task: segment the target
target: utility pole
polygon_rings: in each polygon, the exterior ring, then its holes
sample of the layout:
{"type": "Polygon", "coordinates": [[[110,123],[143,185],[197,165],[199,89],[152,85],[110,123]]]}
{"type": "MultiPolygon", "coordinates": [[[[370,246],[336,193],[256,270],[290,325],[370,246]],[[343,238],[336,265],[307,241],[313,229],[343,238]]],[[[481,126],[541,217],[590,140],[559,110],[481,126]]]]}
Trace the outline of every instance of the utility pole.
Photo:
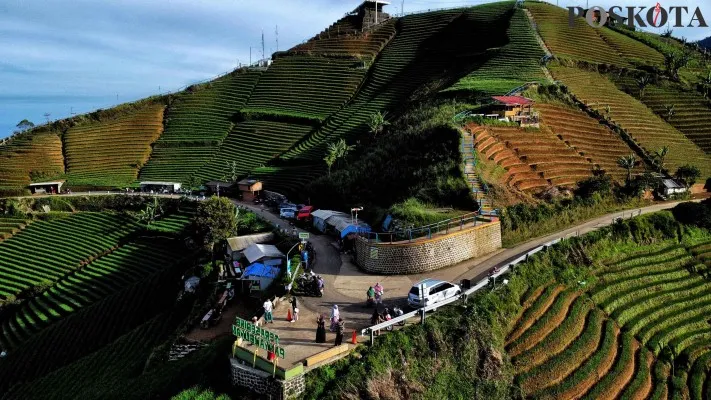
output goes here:
{"type": "Polygon", "coordinates": [[[278,53],[279,49],[279,37],[278,26],[277,24],[275,29],[276,41],[276,50],[278,53]]]}
{"type": "Polygon", "coordinates": [[[250,58],[249,64],[251,67],[252,61],[252,46],[250,46],[250,58]]]}
{"type": "Polygon", "coordinates": [[[266,59],[265,58],[265,48],[264,35],[264,31],[262,30],[261,40],[262,50],[262,60],[266,59]]]}
{"type": "Polygon", "coordinates": [[[375,25],[379,24],[378,23],[378,0],[375,0],[375,25]]]}
{"type": "Polygon", "coordinates": [[[46,119],[48,125],[50,121],[49,117],[51,116],[51,114],[47,112],[43,114],[46,119]]]}
{"type": "Polygon", "coordinates": [[[401,3],[401,15],[404,16],[404,4],[405,0],[402,0],[401,3]]]}

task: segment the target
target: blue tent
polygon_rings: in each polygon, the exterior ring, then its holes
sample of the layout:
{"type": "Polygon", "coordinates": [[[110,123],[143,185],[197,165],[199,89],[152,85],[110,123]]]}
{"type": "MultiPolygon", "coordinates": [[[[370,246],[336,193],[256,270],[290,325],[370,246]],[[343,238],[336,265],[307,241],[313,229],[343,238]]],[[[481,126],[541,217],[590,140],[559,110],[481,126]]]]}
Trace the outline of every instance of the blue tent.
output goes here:
{"type": "Polygon", "coordinates": [[[362,222],[355,224],[353,222],[350,218],[336,217],[332,217],[326,222],[330,225],[333,222],[334,229],[338,232],[341,239],[345,238],[348,234],[355,233],[366,233],[371,231],[370,226],[362,222]]]}
{"type": "Polygon", "coordinates": [[[242,277],[244,279],[256,280],[260,282],[260,288],[264,290],[269,287],[272,283],[278,276],[280,272],[280,268],[259,263],[253,263],[246,268],[244,273],[242,277]]]}

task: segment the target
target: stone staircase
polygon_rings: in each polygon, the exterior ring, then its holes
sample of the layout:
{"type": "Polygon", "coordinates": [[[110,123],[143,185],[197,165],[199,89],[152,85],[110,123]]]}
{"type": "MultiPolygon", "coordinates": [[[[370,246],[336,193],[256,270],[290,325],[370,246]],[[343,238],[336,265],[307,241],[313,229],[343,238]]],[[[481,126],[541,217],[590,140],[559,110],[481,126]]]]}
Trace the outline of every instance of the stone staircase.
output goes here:
{"type": "Polygon", "coordinates": [[[460,130],[462,138],[460,149],[464,165],[464,171],[465,177],[472,191],[472,196],[480,203],[480,213],[488,215],[491,214],[496,214],[496,210],[494,210],[488,197],[488,189],[485,183],[481,181],[476,171],[476,165],[477,159],[474,144],[476,133],[485,130],[481,126],[472,130],[464,129],[460,130]]]}

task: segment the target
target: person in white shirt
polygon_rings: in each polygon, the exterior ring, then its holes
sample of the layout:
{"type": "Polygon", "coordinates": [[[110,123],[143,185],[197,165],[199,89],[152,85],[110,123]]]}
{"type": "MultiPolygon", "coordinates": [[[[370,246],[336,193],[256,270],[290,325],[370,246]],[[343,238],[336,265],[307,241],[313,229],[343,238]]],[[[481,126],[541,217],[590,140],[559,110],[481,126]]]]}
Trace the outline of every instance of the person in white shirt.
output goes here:
{"type": "Polygon", "coordinates": [[[263,307],[265,311],[264,315],[264,319],[265,323],[273,323],[273,315],[272,317],[273,306],[272,302],[268,299],[264,302],[263,307]]]}

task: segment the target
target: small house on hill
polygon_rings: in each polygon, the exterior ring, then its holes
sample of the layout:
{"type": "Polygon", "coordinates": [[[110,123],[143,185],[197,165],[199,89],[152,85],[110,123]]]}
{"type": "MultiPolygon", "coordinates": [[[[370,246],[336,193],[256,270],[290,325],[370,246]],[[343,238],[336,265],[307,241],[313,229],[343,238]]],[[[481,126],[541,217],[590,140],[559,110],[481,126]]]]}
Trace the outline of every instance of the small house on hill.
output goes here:
{"type": "Polygon", "coordinates": [[[389,1],[373,0],[366,0],[357,8],[351,13],[356,15],[362,22],[362,28],[366,29],[390,19],[390,15],[383,12],[384,6],[389,5],[389,1]]]}
{"type": "Polygon", "coordinates": [[[274,239],[274,235],[271,231],[266,233],[263,233],[248,235],[233,237],[226,239],[227,242],[226,255],[233,260],[238,260],[241,256],[241,252],[251,245],[254,244],[261,244],[270,242],[274,239]]]}
{"type": "Polygon", "coordinates": [[[493,96],[492,98],[494,101],[493,108],[495,113],[499,115],[500,118],[505,118],[513,122],[517,122],[523,127],[533,126],[538,127],[538,116],[532,109],[534,102],[533,100],[520,96],[493,96]]]}
{"type": "Polygon", "coordinates": [[[275,245],[253,244],[247,247],[243,252],[246,259],[251,263],[259,262],[268,265],[281,265],[285,256],[282,252],[277,249],[275,245]]]}
{"type": "Polygon", "coordinates": [[[254,179],[243,179],[237,183],[238,190],[242,193],[242,200],[247,201],[252,201],[256,198],[258,198],[262,190],[262,182],[258,180],[254,179]]]}
{"type": "Polygon", "coordinates": [[[254,263],[246,268],[242,278],[259,282],[259,290],[266,290],[278,277],[280,272],[280,268],[260,263],[254,263]]]}
{"type": "Polygon", "coordinates": [[[43,182],[33,183],[29,185],[32,194],[57,194],[61,192],[61,188],[65,181],[54,181],[52,182],[43,182]]]}
{"type": "Polygon", "coordinates": [[[668,196],[683,193],[687,191],[687,188],[683,185],[677,182],[674,179],[666,178],[660,180],[661,181],[659,190],[663,196],[668,196]]]}

